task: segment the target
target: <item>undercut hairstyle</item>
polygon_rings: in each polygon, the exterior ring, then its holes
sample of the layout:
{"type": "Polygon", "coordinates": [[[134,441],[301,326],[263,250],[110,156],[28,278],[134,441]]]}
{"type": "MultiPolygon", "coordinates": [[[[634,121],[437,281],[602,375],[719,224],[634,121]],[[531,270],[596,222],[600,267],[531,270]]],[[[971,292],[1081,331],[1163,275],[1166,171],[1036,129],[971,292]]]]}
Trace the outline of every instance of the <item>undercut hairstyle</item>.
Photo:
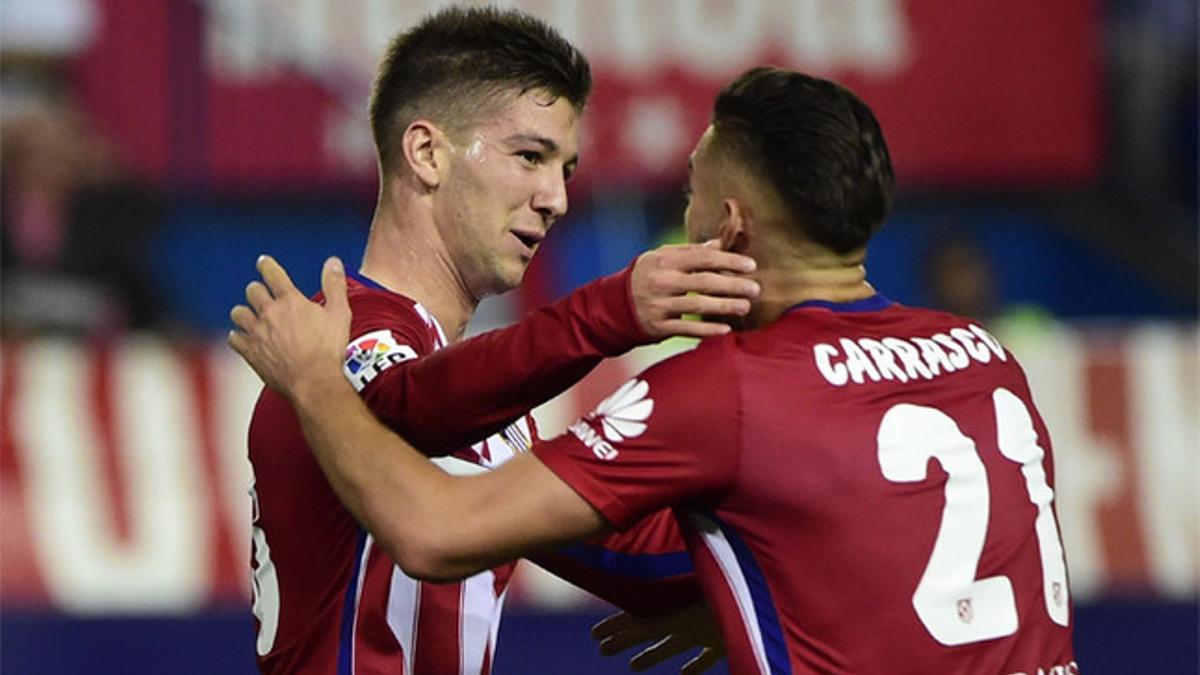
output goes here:
{"type": "Polygon", "coordinates": [[[591,89],[590,66],[583,54],[546,23],[529,14],[517,10],[488,7],[452,7],[429,15],[413,28],[394,37],[380,65],[370,99],[370,122],[383,171],[391,171],[398,155],[401,136],[412,122],[423,117],[453,132],[467,128],[492,109],[502,96],[540,90],[555,98],[565,98],[581,113],[591,89]]]}
{"type": "Polygon", "coordinates": [[[802,237],[842,255],[863,247],[882,225],[891,207],[894,179],[890,156],[880,127],[870,108],[849,90],[833,82],[777,67],[759,67],[746,72],[726,87],[716,99],[712,121],[715,145],[719,151],[739,162],[777,194],[802,237]]]}

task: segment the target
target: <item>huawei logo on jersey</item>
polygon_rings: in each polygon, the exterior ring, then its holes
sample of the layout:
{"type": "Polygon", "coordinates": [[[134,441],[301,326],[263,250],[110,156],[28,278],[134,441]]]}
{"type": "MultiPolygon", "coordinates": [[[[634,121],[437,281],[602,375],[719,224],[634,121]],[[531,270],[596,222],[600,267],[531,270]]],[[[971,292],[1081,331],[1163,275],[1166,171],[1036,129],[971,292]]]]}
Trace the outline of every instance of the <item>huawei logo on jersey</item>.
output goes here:
{"type": "Polygon", "coordinates": [[[598,422],[603,432],[603,437],[583,419],[577,421],[569,427],[569,431],[574,435],[600,459],[610,461],[619,454],[612,444],[641,435],[646,429],[646,422],[653,410],[653,400],[647,397],[649,387],[645,381],[635,379],[628,382],[607,398],[586,418],[598,422]]]}
{"type": "Polygon", "coordinates": [[[602,425],[605,437],[612,442],[618,442],[641,435],[646,429],[645,422],[653,411],[653,400],[647,397],[649,386],[644,380],[634,379],[624,384],[615,392],[603,401],[589,417],[594,419],[598,418],[602,425]]]}

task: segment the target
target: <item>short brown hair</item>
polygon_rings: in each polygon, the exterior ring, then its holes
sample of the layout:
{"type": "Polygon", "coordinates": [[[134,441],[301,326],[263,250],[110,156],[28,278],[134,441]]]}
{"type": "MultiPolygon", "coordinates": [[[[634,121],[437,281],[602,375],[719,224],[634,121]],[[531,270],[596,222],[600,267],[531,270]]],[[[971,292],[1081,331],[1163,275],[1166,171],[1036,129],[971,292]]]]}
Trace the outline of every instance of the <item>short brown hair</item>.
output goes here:
{"type": "Polygon", "coordinates": [[[488,7],[451,7],[433,14],[393,39],[380,65],[370,100],[370,121],[381,165],[386,172],[393,165],[398,137],[416,118],[427,117],[436,123],[460,127],[471,124],[496,96],[506,91],[543,90],[555,97],[565,98],[581,112],[591,88],[590,66],[583,54],[548,25],[532,15],[517,10],[488,7]]]}
{"type": "Polygon", "coordinates": [[[891,161],[881,128],[870,108],[849,90],[833,82],[778,67],[758,67],[747,72],[728,85],[716,98],[712,121],[715,142],[735,156],[776,192],[788,209],[802,237],[841,254],[861,248],[882,225],[891,207],[894,179],[891,161]]]}

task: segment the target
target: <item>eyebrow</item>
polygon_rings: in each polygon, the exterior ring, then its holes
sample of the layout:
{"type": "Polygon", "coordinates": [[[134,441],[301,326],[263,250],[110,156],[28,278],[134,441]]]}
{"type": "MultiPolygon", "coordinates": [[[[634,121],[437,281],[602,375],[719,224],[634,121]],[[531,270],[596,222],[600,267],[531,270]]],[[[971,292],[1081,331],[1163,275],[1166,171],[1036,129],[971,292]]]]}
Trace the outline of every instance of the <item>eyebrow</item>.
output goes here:
{"type": "MultiPolygon", "coordinates": [[[[529,134],[518,133],[510,136],[504,139],[505,143],[511,145],[523,143],[531,143],[541,146],[543,151],[555,155],[559,154],[560,148],[556,142],[546,137],[529,134]]],[[[579,162],[579,155],[576,153],[564,162],[564,166],[569,173],[572,173],[579,162]]]]}
{"type": "Polygon", "coordinates": [[[544,151],[553,154],[559,153],[559,145],[554,141],[545,137],[529,134],[522,134],[518,133],[505,138],[505,142],[509,144],[530,143],[540,145],[544,151]]]}

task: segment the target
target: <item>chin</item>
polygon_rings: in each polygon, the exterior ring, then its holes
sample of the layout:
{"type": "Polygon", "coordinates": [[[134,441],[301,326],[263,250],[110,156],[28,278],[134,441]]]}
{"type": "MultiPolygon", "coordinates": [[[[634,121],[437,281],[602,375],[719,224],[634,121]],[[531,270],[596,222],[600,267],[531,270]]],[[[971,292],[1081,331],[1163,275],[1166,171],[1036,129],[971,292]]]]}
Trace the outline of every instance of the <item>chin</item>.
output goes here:
{"type": "Polygon", "coordinates": [[[520,285],[529,265],[519,262],[513,262],[495,270],[492,278],[493,294],[501,294],[512,290],[516,288],[520,285]]]}

